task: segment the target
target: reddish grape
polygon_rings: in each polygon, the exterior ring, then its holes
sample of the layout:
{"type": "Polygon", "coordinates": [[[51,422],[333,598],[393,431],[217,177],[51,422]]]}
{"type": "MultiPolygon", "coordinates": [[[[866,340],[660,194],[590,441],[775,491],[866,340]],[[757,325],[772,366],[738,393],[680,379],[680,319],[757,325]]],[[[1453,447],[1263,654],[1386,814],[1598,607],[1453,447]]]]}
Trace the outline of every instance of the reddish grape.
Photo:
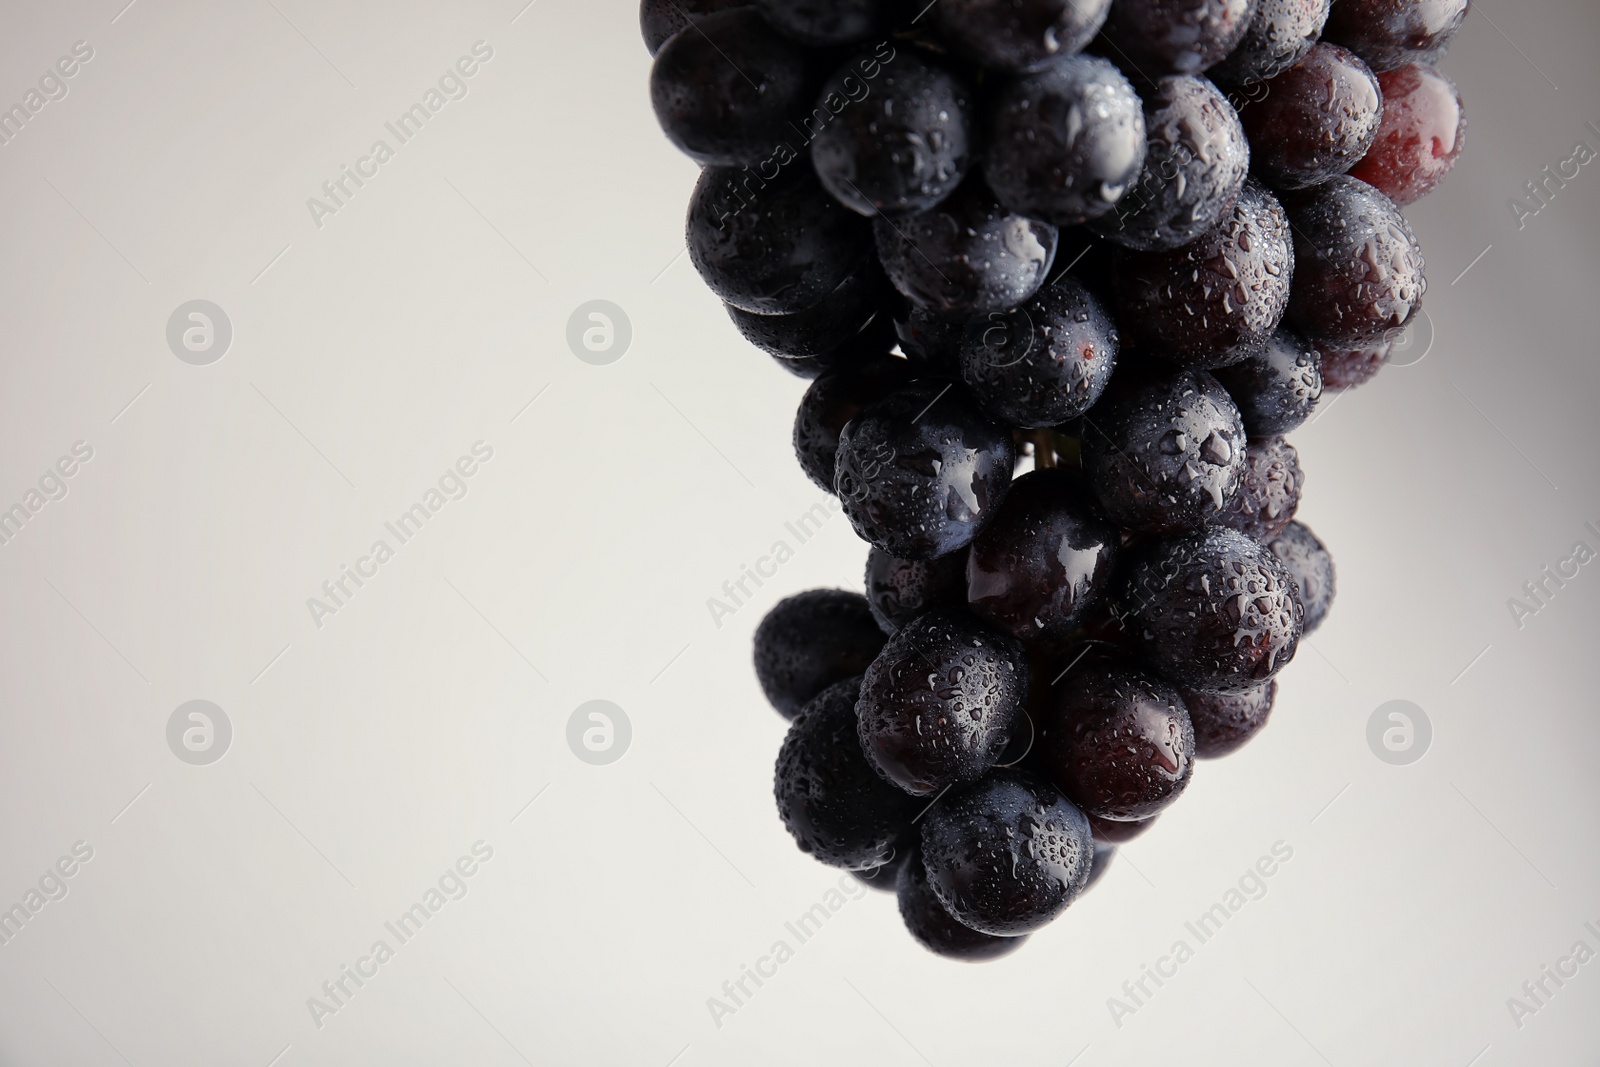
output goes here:
{"type": "Polygon", "coordinates": [[[1442,58],[1470,8],[1470,0],[1338,0],[1333,5],[1325,30],[1325,38],[1343,45],[1359,53],[1376,72],[1388,71],[1412,62],[1436,62],[1442,58]]]}
{"type": "Polygon", "coordinates": [[[1287,190],[1314,186],[1353,167],[1374,143],[1385,102],[1377,78],[1356,53],[1325,42],[1317,44],[1296,64],[1266,83],[1266,95],[1241,107],[1240,116],[1252,147],[1252,165],[1274,187],[1287,190]]]}
{"type": "Polygon", "coordinates": [[[1350,349],[1333,348],[1326,346],[1317,346],[1322,358],[1322,372],[1324,389],[1334,391],[1355,387],[1370,381],[1386,363],[1392,347],[1392,341],[1384,341],[1375,346],[1350,349]]]}
{"type": "Polygon", "coordinates": [[[1466,120],[1461,98],[1454,82],[1430,64],[1410,64],[1378,76],[1384,99],[1383,117],[1373,145],[1349,173],[1382,191],[1399,205],[1411,204],[1434,189],[1451,169],[1462,151],[1466,120]]]}
{"type": "Polygon", "coordinates": [[[1261,685],[1235,694],[1211,694],[1188,691],[1180,692],[1189,712],[1195,733],[1195,755],[1199,758],[1219,758],[1240,748],[1266,725],[1277,691],[1277,680],[1271,680],[1261,685]]]}

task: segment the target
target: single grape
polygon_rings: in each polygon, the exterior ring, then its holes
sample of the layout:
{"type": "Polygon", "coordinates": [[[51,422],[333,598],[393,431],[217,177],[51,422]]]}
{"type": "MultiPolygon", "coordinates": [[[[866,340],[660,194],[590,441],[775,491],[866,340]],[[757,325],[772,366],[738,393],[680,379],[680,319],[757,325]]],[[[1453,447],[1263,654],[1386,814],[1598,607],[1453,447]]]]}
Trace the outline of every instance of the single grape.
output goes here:
{"type": "Polygon", "coordinates": [[[1232,529],[1220,526],[1152,543],[1137,551],[1125,584],[1115,597],[1114,610],[1129,630],[1145,664],[1175,685],[1202,692],[1238,692],[1267,680],[1291,660],[1303,630],[1303,608],[1296,582],[1280,560],[1255,540],[1232,529]]]}
{"type": "Polygon", "coordinates": [[[833,478],[840,433],[846,424],[866,407],[884,398],[909,380],[909,373],[904,361],[885,355],[863,365],[825,373],[815,379],[802,398],[795,417],[792,439],[796,456],[803,471],[815,483],[831,493],[834,488],[833,478]]]}
{"type": "Polygon", "coordinates": [[[1216,227],[1187,245],[1169,251],[1149,252],[1120,251],[1115,260],[1113,280],[1119,322],[1162,358],[1190,368],[1214,368],[1238,362],[1260,348],[1278,325],[1289,302],[1295,259],[1288,218],[1275,196],[1252,178],[1216,227]]]}
{"type": "Polygon", "coordinates": [[[961,924],[998,937],[1027,934],[1051,922],[1081,894],[1091,871],[1093,844],[1087,817],[1048,782],[1028,771],[1000,770],[951,792],[935,803],[921,820],[921,848],[928,880],[939,900],[961,924]]]}
{"type": "Polygon", "coordinates": [[[1037,765],[1046,770],[1056,786],[1088,815],[1104,820],[1141,822],[1154,817],[1181,794],[1192,777],[1195,737],[1183,702],[1174,688],[1126,663],[1111,662],[1075,673],[1070,683],[1055,687],[1039,728],[1037,765]]]}
{"type": "Polygon", "coordinates": [[[950,46],[988,69],[1013,73],[1036,71],[1082,50],[1096,36],[1111,7],[1111,0],[942,0],[934,5],[934,21],[942,37],[950,46]]]}
{"type": "Polygon", "coordinates": [[[642,0],[640,12],[641,31],[650,55],[655,56],[668,39],[700,16],[747,5],[750,0],[642,0]]]}
{"type": "Polygon", "coordinates": [[[861,675],[881,652],[885,639],[861,595],[837,589],[813,589],[784,599],[771,609],[756,629],[753,642],[755,672],[766,698],[784,717],[792,720],[806,703],[831,684],[861,675]]]}
{"type": "Polygon", "coordinates": [[[1116,821],[1104,819],[1089,815],[1092,833],[1098,846],[1116,846],[1134,839],[1144,833],[1156,821],[1157,815],[1147,819],[1131,821],[1116,821]]]}
{"type": "Polygon", "coordinates": [[[1083,419],[1082,460],[1085,477],[1107,516],[1124,527],[1155,533],[1169,533],[1191,529],[1220,519],[1244,474],[1246,437],[1237,407],[1216,379],[1205,371],[1183,371],[1118,391],[1083,419]]]}
{"type": "Polygon", "coordinates": [[[937,608],[904,625],[889,638],[880,655],[866,671],[857,708],[861,746],[884,779],[913,795],[929,796],[956,782],[973,780],[996,764],[1021,719],[1028,686],[1028,667],[1021,645],[1007,635],[990,630],[964,612],[937,608]]]}
{"type": "Polygon", "coordinates": [[[966,553],[958,552],[934,560],[916,561],[900,560],[874,546],[869,550],[865,575],[865,587],[868,604],[881,629],[891,635],[917,617],[935,608],[957,608],[966,602],[966,553]]]}
{"type": "Polygon", "coordinates": [[[1020,214],[1062,226],[1074,226],[1109,212],[1139,176],[1145,158],[1146,128],[1141,103],[1131,84],[1108,60],[1080,54],[1061,60],[1036,73],[1024,75],[1000,88],[992,110],[983,173],[1000,202],[1020,214]]]}
{"type": "Polygon", "coordinates": [[[943,905],[929,883],[926,868],[918,850],[899,868],[895,885],[900,913],[909,932],[924,947],[941,956],[968,961],[986,961],[1005,955],[1019,948],[1026,940],[1026,936],[997,936],[975,930],[960,923],[943,905]]]}
{"type": "Polygon", "coordinates": [[[1329,14],[1330,0],[1258,0],[1256,12],[1238,46],[1222,61],[1208,70],[1208,75],[1219,83],[1244,85],[1272,78],[1293,66],[1319,39],[1329,14]]]}
{"type": "Polygon", "coordinates": [[[1250,27],[1258,0],[1115,0],[1102,32],[1109,54],[1149,81],[1168,73],[1197,74],[1228,56],[1250,27]]]}
{"type": "Polygon", "coordinates": [[[810,145],[811,161],[824,186],[842,204],[861,214],[900,216],[928,211],[953,192],[961,182],[973,158],[974,110],[971,90],[959,76],[907,49],[880,67],[879,77],[869,83],[858,74],[858,61],[845,64],[823,87],[821,101],[843,100],[843,108],[819,131],[810,145]]]}
{"type": "Polygon", "coordinates": [[[1220,523],[1264,542],[1280,533],[1292,520],[1298,508],[1305,480],[1295,448],[1279,436],[1250,440],[1245,451],[1245,471],[1239,489],[1220,518],[1220,523]]]}
{"type": "Polygon", "coordinates": [[[1414,318],[1426,290],[1423,255],[1408,222],[1386,195],[1357,179],[1343,175],[1294,197],[1288,208],[1296,233],[1295,281],[1287,316],[1299,330],[1320,347],[1354,348],[1392,339],[1414,318]]]}
{"type": "Polygon", "coordinates": [[[1350,174],[1376,187],[1398,205],[1412,204],[1437,186],[1454,165],[1463,148],[1466,120],[1460,94],[1452,80],[1429,64],[1410,64],[1377,75],[1385,99],[1382,121],[1373,144],[1363,159],[1352,168],[1350,174]]]}
{"type": "Polygon", "coordinates": [[[1111,212],[1089,222],[1089,228],[1118,244],[1138,250],[1174,249],[1198,238],[1214,227],[1236,202],[1249,170],[1251,150],[1235,108],[1210,81],[1198,76],[1178,75],[1163,77],[1143,99],[1147,142],[1144,164],[1138,180],[1111,212]]]}
{"type": "Polygon", "coordinates": [[[1267,82],[1265,96],[1240,107],[1240,116],[1254,150],[1251,158],[1256,172],[1277,189],[1299,189],[1317,185],[1352,168],[1367,152],[1376,138],[1384,110],[1384,97],[1377,77],[1358,55],[1337,45],[1321,41],[1296,64],[1267,82]]]}
{"type": "Polygon", "coordinates": [[[879,258],[894,287],[915,304],[945,315],[968,315],[1008,309],[1027,299],[1044,283],[1056,252],[1057,227],[1002,208],[980,181],[970,177],[956,192],[925,213],[895,220],[879,216],[873,224],[879,258]]]}
{"type": "Polygon", "coordinates": [[[853,870],[872,869],[893,860],[896,842],[905,837],[922,806],[918,801],[883,781],[868,763],[857,740],[855,704],[862,680],[855,678],[833,684],[807,703],[791,725],[776,761],[774,792],[780,817],[802,851],[831,866],[853,870]]]}
{"type": "Polygon", "coordinates": [[[1238,693],[1221,694],[1180,691],[1192,723],[1195,737],[1195,755],[1199,758],[1216,758],[1230,754],[1241,747],[1265,726],[1273,706],[1277,690],[1277,680],[1271,680],[1238,693]]]}
{"type": "Polygon", "coordinates": [[[1314,346],[1289,329],[1280,327],[1260,350],[1237,364],[1213,372],[1218,381],[1227,389],[1240,411],[1247,434],[1252,438],[1284,434],[1303,424],[1314,409],[1323,391],[1322,356],[1314,346]]]}
{"type": "Polygon", "coordinates": [[[735,166],[766,161],[790,134],[789,123],[805,113],[813,100],[823,72],[803,48],[777,34],[753,8],[737,7],[696,17],[693,32],[673,34],[657,53],[650,77],[652,104],[663,131],[680,150],[702,165],[735,166]]]}
{"type": "Polygon", "coordinates": [[[1094,405],[1104,392],[1116,363],[1119,341],[1115,322],[1100,300],[1075,279],[1064,275],[1010,312],[991,312],[970,321],[960,347],[960,373],[978,406],[993,419],[1015,427],[1036,428],[1058,425],[1077,417],[1094,405]]]}
{"type": "Polygon", "coordinates": [[[889,287],[875,259],[867,258],[816,305],[797,312],[774,315],[755,314],[726,303],[725,308],[743,337],[752,344],[776,356],[790,358],[821,356],[846,344],[879,315],[880,307],[889,287]]]}
{"type": "Polygon", "coordinates": [[[1065,470],[1034,470],[1016,480],[993,520],[973,542],[967,560],[967,603],[976,616],[1019,639],[1055,641],[1068,637],[1109,584],[1121,546],[1117,529],[1094,514],[1090,496],[1077,476],[1065,470]]]}
{"type": "Polygon", "coordinates": [[[1414,62],[1437,63],[1445,54],[1452,39],[1468,13],[1471,0],[1339,0],[1333,6],[1325,31],[1325,38],[1354,50],[1364,58],[1375,71],[1383,72],[1414,62]]]}
{"type": "Polygon", "coordinates": [[[1309,528],[1298,522],[1292,522],[1267,544],[1268,549],[1281,561],[1298,588],[1305,612],[1304,632],[1309,634],[1321,624],[1331,607],[1336,592],[1335,569],[1330,553],[1309,528]]]}
{"type": "Polygon", "coordinates": [[[718,297],[740,309],[757,314],[790,314],[818,305],[864,265],[871,253],[871,226],[830,197],[810,171],[794,166],[773,182],[764,183],[738,168],[710,168],[702,172],[689,206],[686,235],[690,258],[706,283],[718,297]]]}
{"type": "Polygon", "coordinates": [[[927,379],[912,383],[864,410],[844,427],[837,452],[834,487],[855,530],[865,540],[899,558],[909,560],[933,559],[966,547],[989,518],[1010,484],[1015,457],[1011,435],[982,416],[950,382],[927,379]]]}
{"type": "Polygon", "coordinates": [[[775,28],[785,35],[807,46],[819,48],[858,44],[871,38],[886,28],[888,3],[883,0],[755,0],[756,7],[775,28]]]}
{"type": "Polygon", "coordinates": [[[1357,387],[1370,381],[1386,363],[1393,345],[1393,340],[1384,340],[1373,346],[1347,349],[1317,345],[1321,356],[1324,389],[1334,391],[1357,387]]]}

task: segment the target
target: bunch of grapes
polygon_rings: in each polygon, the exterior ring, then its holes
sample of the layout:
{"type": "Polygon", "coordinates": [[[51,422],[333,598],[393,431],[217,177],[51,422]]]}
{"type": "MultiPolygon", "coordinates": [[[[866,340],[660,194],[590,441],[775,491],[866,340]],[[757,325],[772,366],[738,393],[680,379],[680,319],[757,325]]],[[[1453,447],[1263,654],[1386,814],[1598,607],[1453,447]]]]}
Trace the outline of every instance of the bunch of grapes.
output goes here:
{"type": "Polygon", "coordinates": [[[1368,381],[1419,309],[1425,286],[1421,248],[1399,209],[1437,186],[1460,153],[1465,122],[1456,86],[1434,66],[1467,13],[1468,0],[643,0],[654,108],[667,137],[704,167],[687,214],[688,252],[744,337],[811,383],[795,416],[794,447],[805,474],[837,498],[869,550],[864,594],[816,589],[780,602],[756,631],[755,668],[768,699],[792,724],[776,763],[778,813],[802,850],[896,894],[909,931],[931,951],[968,960],[1001,956],[1058,915],[1104,870],[1115,846],[1143,832],[1187,787],[1196,760],[1231,753],[1266,725],[1276,694],[1275,677],[1328,612],[1335,586],[1330,553],[1295,516],[1305,478],[1287,434],[1309,418],[1324,393],[1368,381]]]}

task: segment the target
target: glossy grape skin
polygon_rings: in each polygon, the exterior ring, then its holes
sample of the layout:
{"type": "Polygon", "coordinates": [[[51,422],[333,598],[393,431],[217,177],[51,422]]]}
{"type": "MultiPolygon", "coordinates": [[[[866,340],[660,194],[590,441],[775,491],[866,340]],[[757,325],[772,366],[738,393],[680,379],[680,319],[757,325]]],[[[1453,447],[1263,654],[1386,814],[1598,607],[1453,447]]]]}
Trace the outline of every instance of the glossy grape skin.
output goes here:
{"type": "Polygon", "coordinates": [[[1249,170],[1250,146],[1234,107],[1210,81],[1197,76],[1176,75],[1163,78],[1143,97],[1147,152],[1139,178],[1113,210],[1091,221],[1088,228],[1118,244],[1138,250],[1173,249],[1193,241],[1209,231],[1236,202],[1249,170]]]}
{"type": "Polygon", "coordinates": [[[1196,758],[1205,759],[1219,758],[1236,751],[1266,726],[1277,692],[1277,680],[1269,681],[1239,693],[1227,694],[1214,694],[1180,691],[1194,728],[1196,758]]]}
{"type": "Polygon", "coordinates": [[[1293,66],[1266,83],[1267,94],[1240,107],[1240,116],[1254,149],[1252,160],[1255,171],[1277,189],[1299,189],[1317,185],[1352,168],[1367,152],[1377,136],[1384,109],[1384,98],[1377,77],[1358,55],[1337,45],[1321,41],[1293,66]]]}
{"type": "Polygon", "coordinates": [[[1336,576],[1334,564],[1328,550],[1309,528],[1300,522],[1292,522],[1266,545],[1282,563],[1296,584],[1304,607],[1304,633],[1310,634],[1323,622],[1332,606],[1336,590],[1336,576]]]}
{"type": "Polygon", "coordinates": [[[1127,79],[1107,59],[1080,54],[1062,60],[1038,72],[1019,77],[999,90],[990,115],[989,142],[983,165],[984,176],[1000,202],[1020,214],[1062,226],[1074,226],[1109,212],[1140,175],[1147,147],[1142,103],[1127,79]]]}
{"type": "Polygon", "coordinates": [[[1114,846],[1128,842],[1143,834],[1156,821],[1157,815],[1147,819],[1130,821],[1124,820],[1119,821],[1103,819],[1090,815],[1089,819],[1092,833],[1097,845],[1114,846]]]}
{"type": "Polygon", "coordinates": [[[865,572],[865,591],[870,610],[884,632],[890,635],[919,616],[936,608],[957,608],[966,603],[966,554],[958,552],[934,560],[918,561],[900,560],[874,546],[869,551],[865,572]]]}
{"type": "Polygon", "coordinates": [[[1145,78],[1152,80],[1168,73],[1197,74],[1226,57],[1243,37],[1251,24],[1258,0],[1116,0],[1102,32],[1110,54],[1145,78]]]}
{"type": "Polygon", "coordinates": [[[990,70],[1016,73],[1035,71],[1082,50],[1096,36],[1110,9],[1112,0],[940,0],[933,9],[934,23],[948,45],[990,70]]]}
{"type": "Polygon", "coordinates": [[[1280,327],[1262,348],[1239,363],[1213,372],[1239,408],[1247,434],[1252,438],[1285,434],[1301,425],[1310,417],[1323,392],[1322,357],[1317,348],[1289,329],[1280,327]]]}
{"type": "Polygon", "coordinates": [[[1016,453],[1010,434],[980,415],[951,383],[928,379],[912,383],[864,410],[844,427],[837,452],[834,487],[854,528],[861,538],[903,560],[933,559],[964,548],[988,520],[1010,483],[1016,453]]]}
{"type": "Polygon", "coordinates": [[[1293,325],[1320,347],[1355,348],[1393,339],[1416,315],[1426,290],[1423,255],[1409,224],[1387,196],[1356,178],[1341,176],[1295,196],[1288,206],[1296,235],[1295,281],[1287,316],[1293,325]]]}
{"type": "Polygon", "coordinates": [[[852,870],[875,868],[893,859],[896,842],[903,838],[923,805],[882,780],[865,759],[857,740],[855,705],[861,679],[855,678],[833,684],[807,703],[791,725],[775,764],[774,793],[780,816],[800,849],[827,865],[852,870]]]}
{"type": "Polygon", "coordinates": [[[1348,47],[1362,56],[1375,71],[1383,72],[1414,62],[1437,63],[1445,54],[1452,39],[1468,13],[1471,0],[1339,0],[1333,6],[1324,34],[1325,38],[1348,47]]]}
{"type": "Polygon", "coordinates": [[[989,629],[961,610],[935,609],[902,626],[885,644],[882,652],[866,671],[857,710],[862,750],[884,779],[912,795],[929,796],[954,783],[976,779],[996,764],[1022,717],[1028,686],[1028,669],[1022,646],[1009,636],[989,629]]]}
{"type": "Polygon", "coordinates": [[[1026,300],[1045,282],[1057,248],[1057,227],[1002,208],[980,181],[970,177],[957,191],[926,213],[896,220],[880,217],[872,223],[879,259],[895,288],[911,301],[939,314],[964,316],[1008,309],[1026,300]]]}
{"type": "Polygon", "coordinates": [[[1219,83],[1242,85],[1269,79],[1292,67],[1319,39],[1329,14],[1330,0],[1259,0],[1256,12],[1247,31],[1236,48],[1222,61],[1208,70],[1208,75],[1219,83]]]}
{"type": "Polygon", "coordinates": [[[1303,610],[1298,587],[1286,567],[1260,543],[1234,530],[1215,525],[1202,531],[1154,542],[1136,552],[1124,586],[1115,594],[1114,610],[1128,630],[1144,664],[1175,685],[1202,692],[1238,692],[1267,680],[1291,660],[1303,630],[1303,610]]]}
{"type": "Polygon", "coordinates": [[[726,303],[755,314],[792,314],[820,304],[866,262],[871,253],[871,226],[833,200],[809,171],[796,165],[743,201],[735,191],[747,175],[736,168],[706,168],[695,187],[688,212],[686,239],[691,260],[710,289],[726,303]]]}
{"type": "Polygon", "coordinates": [[[1237,490],[1244,472],[1246,438],[1239,412],[1222,386],[1206,371],[1183,371],[1117,392],[1083,419],[1082,460],[1085,477],[1108,518],[1122,526],[1153,533],[1170,533],[1192,529],[1218,519],[1237,490]]]}
{"type": "Polygon", "coordinates": [[[1430,64],[1411,64],[1377,75],[1384,95],[1383,118],[1374,142],[1363,159],[1349,173],[1380,190],[1398,205],[1411,204],[1435,188],[1454,165],[1463,148],[1466,120],[1459,91],[1449,78],[1430,64]]]}
{"type": "Polygon", "coordinates": [[[764,693],[776,711],[792,720],[808,702],[829,685],[863,674],[880,652],[885,640],[861,595],[836,589],[812,589],[784,599],[771,609],[756,629],[753,640],[755,672],[764,693]]]}
{"type": "Polygon", "coordinates": [[[1114,260],[1113,281],[1118,322],[1165,359],[1192,368],[1215,368],[1240,361],[1261,346],[1279,324],[1289,302],[1296,261],[1288,216],[1271,192],[1251,178],[1217,226],[1191,243],[1169,251],[1151,252],[1120,251],[1114,260]]]}
{"type": "Polygon", "coordinates": [[[1017,936],[1037,930],[1058,916],[1081,894],[1091,870],[1093,843],[1086,815],[1042,778],[1024,770],[1000,770],[946,794],[921,818],[921,848],[928,880],[941,903],[962,925],[997,936],[1017,936]]]}
{"type": "Polygon", "coordinates": [[[670,37],[700,16],[747,5],[751,0],[642,0],[640,14],[641,32],[650,55],[654,57],[670,37]]]}
{"type": "Polygon", "coordinates": [[[1075,279],[1064,275],[1010,312],[995,312],[973,319],[966,329],[959,351],[961,377],[981,410],[1000,423],[1016,427],[1033,428],[1056,426],[1080,415],[1094,405],[1109,383],[1117,358],[1119,339],[1115,323],[1101,301],[1075,279]]]}
{"type": "Polygon", "coordinates": [[[779,32],[806,46],[821,48],[858,44],[878,34],[885,28],[887,3],[882,0],[754,0],[756,8],[779,32]]]}
{"type": "Polygon", "coordinates": [[[889,286],[875,260],[868,257],[816,305],[797,312],[773,315],[755,314],[725,303],[725,308],[740,334],[753,345],[781,358],[800,358],[821,356],[847,343],[877,317],[889,286]]]}
{"type": "Polygon", "coordinates": [[[1086,610],[1095,603],[1109,584],[1121,546],[1117,529],[1093,513],[1091,498],[1076,475],[1064,470],[1034,470],[1016,480],[993,520],[970,546],[967,559],[967,603],[975,616],[1021,640],[1060,640],[1071,634],[1086,610]]]}
{"type": "Polygon", "coordinates": [[[895,885],[901,917],[912,936],[928,950],[947,958],[976,962],[995,959],[1014,951],[1026,941],[1026,936],[997,936],[968,928],[950,914],[931,887],[919,850],[898,871],[895,885]]]}
{"type": "Polygon", "coordinates": [[[958,75],[906,49],[888,63],[878,64],[878,77],[868,83],[858,72],[858,62],[847,63],[825,83],[820,99],[850,100],[816,135],[810,146],[811,162],[827,190],[844,205],[863,215],[883,214],[896,217],[930,210],[957,188],[972,162],[975,113],[971,90],[958,75]]]}
{"type": "Polygon", "coordinates": [[[797,410],[792,437],[796,457],[803,471],[814,483],[831,493],[840,433],[846,424],[866,407],[885,397],[910,379],[905,362],[886,355],[863,366],[827,372],[818,377],[806,391],[797,410]]]}
{"type": "Polygon", "coordinates": [[[1193,773],[1194,734],[1182,700],[1175,688],[1126,664],[1098,664],[1074,675],[1071,682],[1055,688],[1039,727],[1037,766],[1046,769],[1055,785],[1089,816],[1110,821],[1145,821],[1157,815],[1184,791],[1193,773]]]}
{"type": "Polygon", "coordinates": [[[651,98],[660,126],[674,145],[701,165],[734,166],[757,163],[772,156],[776,147],[790,135],[789,123],[809,108],[822,73],[806,50],[776,33],[753,8],[739,7],[697,17],[694,32],[674,34],[658,52],[650,77],[651,98]]]}
{"type": "Polygon", "coordinates": [[[1295,448],[1280,437],[1250,439],[1245,452],[1245,470],[1239,489],[1220,518],[1221,523],[1263,542],[1280,533],[1293,519],[1300,502],[1305,479],[1295,448]]]}
{"type": "Polygon", "coordinates": [[[1386,364],[1393,345],[1392,340],[1384,340],[1373,346],[1348,349],[1319,345],[1318,349],[1322,362],[1324,390],[1335,391],[1356,387],[1370,381],[1386,364]]]}

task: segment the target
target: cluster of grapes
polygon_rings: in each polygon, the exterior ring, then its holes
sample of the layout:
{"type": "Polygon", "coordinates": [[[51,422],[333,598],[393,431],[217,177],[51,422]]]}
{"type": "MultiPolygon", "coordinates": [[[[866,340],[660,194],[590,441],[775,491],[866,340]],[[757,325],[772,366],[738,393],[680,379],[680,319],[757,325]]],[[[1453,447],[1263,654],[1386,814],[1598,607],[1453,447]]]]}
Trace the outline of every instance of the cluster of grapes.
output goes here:
{"type": "Polygon", "coordinates": [[[1189,784],[1195,759],[1231,753],[1266,724],[1281,669],[1331,606],[1334,565],[1321,542],[1295,518],[1304,476],[1285,434],[1306,421],[1323,393],[1370,379],[1418,310],[1425,287],[1421,249],[1400,210],[1441,181],[1461,150],[1464,119],[1456,86],[1436,68],[1470,0],[709,0],[643,0],[653,103],[666,135],[704,167],[687,214],[690,257],[744,336],[811,383],[794,422],[794,445],[805,474],[837,497],[869,549],[865,594],[815,589],[779,603],[756,631],[755,668],[767,697],[793,723],[776,763],[779,814],[803,851],[896,893],[909,931],[932,951],[969,960],[1001,956],[1060,913],[1102,872],[1114,846],[1142,832],[1189,784]]]}

